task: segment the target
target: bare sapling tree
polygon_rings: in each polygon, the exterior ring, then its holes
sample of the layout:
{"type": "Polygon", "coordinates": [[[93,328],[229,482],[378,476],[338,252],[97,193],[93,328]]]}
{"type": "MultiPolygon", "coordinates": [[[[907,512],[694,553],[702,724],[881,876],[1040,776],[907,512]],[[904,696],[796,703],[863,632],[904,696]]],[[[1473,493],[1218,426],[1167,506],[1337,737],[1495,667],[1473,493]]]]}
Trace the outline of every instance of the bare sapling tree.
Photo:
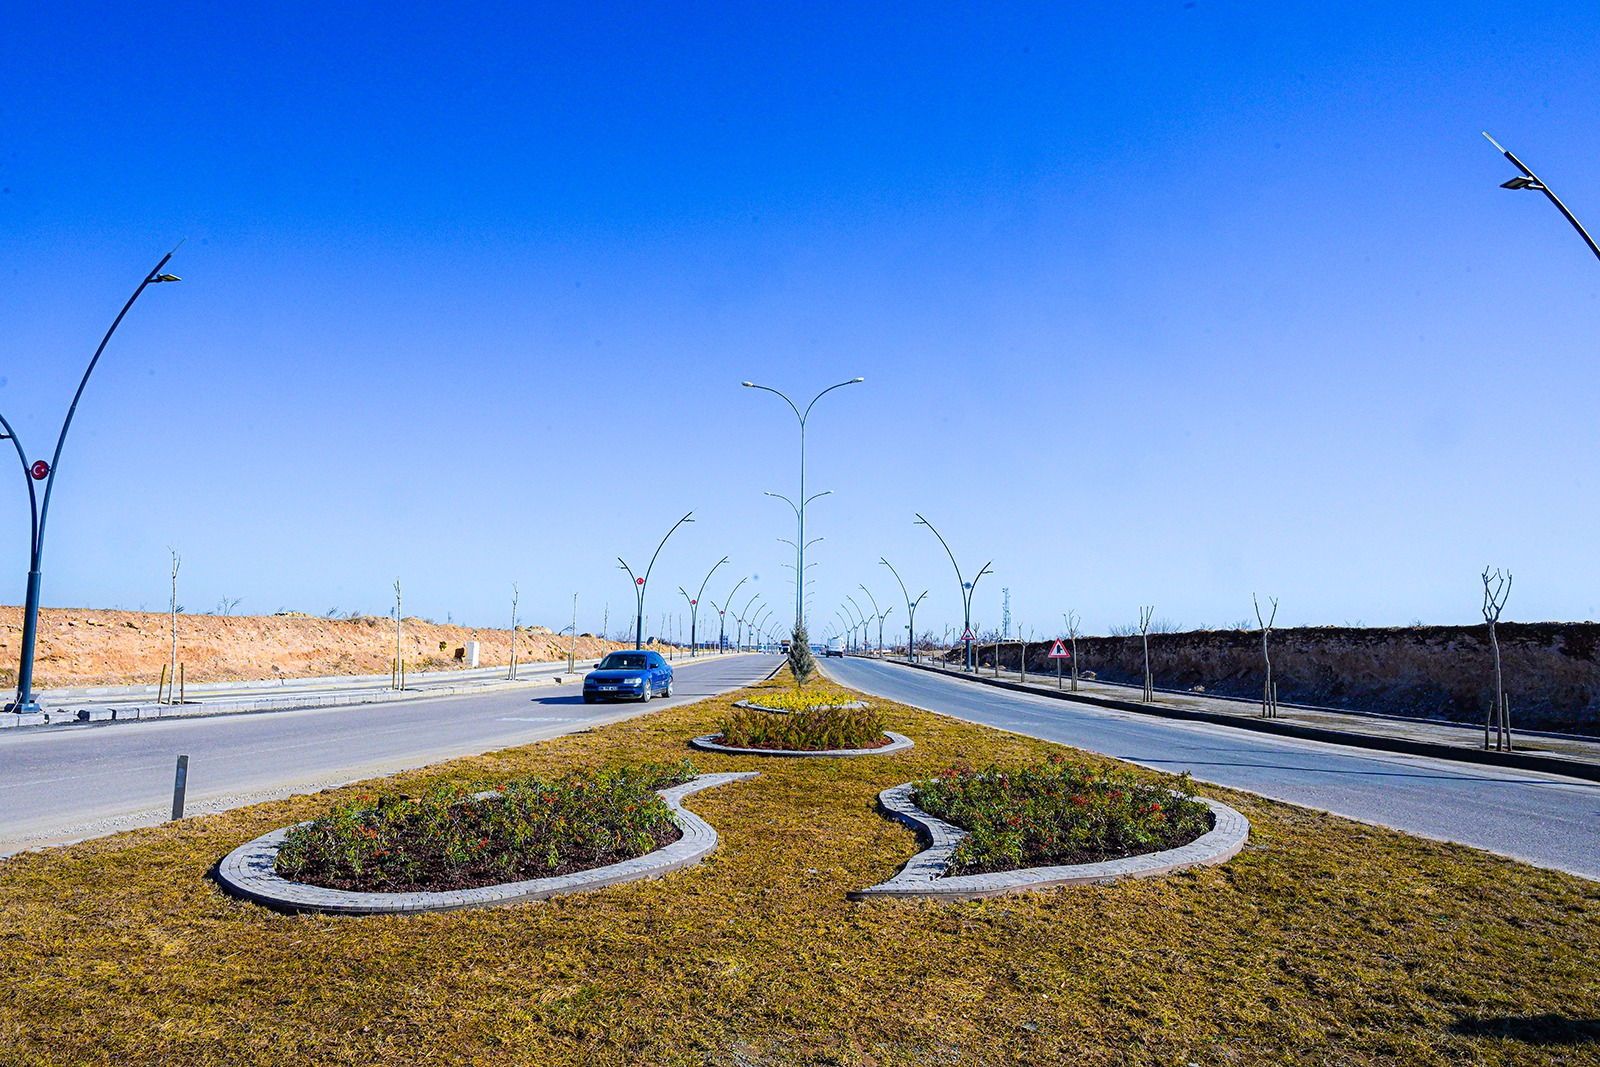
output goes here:
{"type": "Polygon", "coordinates": [[[1148,638],[1154,610],[1153,606],[1141,608],[1139,614],[1139,630],[1141,637],[1143,650],[1144,678],[1142,697],[1142,702],[1150,703],[1154,700],[1153,683],[1149,653],[1148,638]]]}
{"type": "Polygon", "coordinates": [[[392,676],[392,688],[404,690],[404,668],[401,641],[403,620],[401,580],[397,577],[394,586],[396,598],[396,603],[394,611],[396,620],[396,649],[395,664],[392,676]]]}
{"type": "Polygon", "coordinates": [[[510,637],[510,656],[508,674],[508,680],[517,680],[517,647],[519,590],[517,582],[512,582],[512,591],[510,637]]]}
{"type": "Polygon", "coordinates": [[[1069,661],[1071,677],[1071,690],[1076,693],[1079,689],[1079,674],[1078,655],[1076,641],[1079,635],[1079,626],[1080,618],[1075,611],[1070,611],[1064,615],[1064,619],[1070,644],[1069,650],[1070,654],[1069,661]]]}
{"type": "MultiPolygon", "coordinates": [[[[172,687],[176,689],[179,669],[178,658],[178,649],[177,616],[180,610],[177,600],[177,580],[182,557],[169,545],[171,564],[170,635],[171,646],[170,653],[170,675],[172,687]]],[[[173,691],[169,689],[168,703],[175,703],[170,694],[173,691]]]]}
{"type": "Polygon", "coordinates": [[[1503,685],[1501,659],[1496,629],[1511,588],[1512,576],[1510,572],[1502,573],[1497,569],[1492,572],[1487,566],[1481,576],[1484,589],[1482,612],[1488,627],[1494,670],[1494,694],[1486,720],[1484,744],[1485,750],[1489,750],[1491,725],[1495,734],[1494,747],[1500,751],[1508,751],[1512,749],[1508,707],[1503,685]]]}
{"type": "Polygon", "coordinates": [[[1019,639],[1021,640],[1020,677],[1020,682],[1025,685],[1026,681],[1027,658],[1029,646],[1033,632],[1032,626],[1024,633],[1020,621],[1017,627],[1019,639]]]}
{"type": "Polygon", "coordinates": [[[1277,598],[1268,598],[1272,609],[1264,619],[1257,595],[1251,594],[1260,628],[1265,672],[1261,717],[1277,718],[1276,688],[1272,676],[1272,667],[1267,639],[1272,631],[1278,604],[1277,598]]]}

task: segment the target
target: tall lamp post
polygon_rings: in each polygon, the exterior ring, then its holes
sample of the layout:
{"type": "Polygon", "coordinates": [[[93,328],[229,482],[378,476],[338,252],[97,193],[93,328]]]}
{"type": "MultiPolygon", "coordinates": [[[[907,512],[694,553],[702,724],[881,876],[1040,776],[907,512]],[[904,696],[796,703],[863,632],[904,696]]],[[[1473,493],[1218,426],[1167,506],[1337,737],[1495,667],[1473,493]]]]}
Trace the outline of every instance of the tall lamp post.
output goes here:
{"type": "Polygon", "coordinates": [[[161,272],[176,251],[174,247],[142,280],[108,329],[85,370],[62,425],[51,461],[30,461],[12,426],[0,414],[0,440],[11,439],[20,461],[30,500],[31,526],[29,568],[27,580],[16,699],[4,709],[9,712],[26,713],[39,711],[40,707],[32,691],[32,684],[42,572],[42,551],[49,504],[66,436],[88,381],[109,341],[125,316],[148,285],[179,281],[179,277],[161,272]],[[41,501],[35,485],[39,480],[45,483],[41,501]]]}
{"type": "Polygon", "coordinates": [[[803,583],[805,572],[804,557],[805,541],[804,512],[808,501],[805,491],[805,433],[808,417],[816,402],[827,393],[851,384],[861,383],[865,379],[858,377],[848,381],[835,384],[819,392],[808,404],[803,412],[788,396],[776,389],[747,381],[740,383],[745,387],[763,390],[777,395],[787,403],[797,416],[800,432],[800,478],[798,498],[801,502],[799,506],[795,507],[798,531],[796,540],[797,548],[796,608],[795,625],[797,629],[804,625],[803,583]]]}
{"type": "Polygon", "coordinates": [[[902,589],[908,612],[908,662],[916,662],[914,643],[915,639],[914,622],[914,613],[916,608],[927,595],[927,590],[923,591],[915,601],[910,598],[908,591],[897,572],[885,558],[880,557],[880,563],[890,569],[902,589]]]}
{"type": "Polygon", "coordinates": [[[1528,189],[1543,192],[1579,234],[1597,258],[1600,258],[1600,248],[1582,225],[1550,188],[1545,184],[1525,165],[1512,153],[1504,148],[1485,132],[1483,136],[1498,150],[1520,171],[1521,175],[1502,183],[1501,187],[1514,190],[1528,189]]]}
{"type": "Polygon", "coordinates": [[[715,600],[710,601],[719,613],[719,653],[724,653],[726,649],[725,636],[725,622],[726,610],[731,604],[732,598],[748,578],[748,576],[741,578],[719,606],[715,600]]]}
{"type": "Polygon", "coordinates": [[[694,597],[690,597],[681,586],[680,591],[689,602],[691,609],[691,658],[697,655],[696,625],[698,600],[703,596],[705,586],[714,572],[723,565],[727,563],[729,557],[725,556],[716,563],[707,574],[698,592],[694,597]]]}
{"type": "Polygon", "coordinates": [[[866,627],[866,613],[862,611],[850,595],[846,594],[846,600],[854,611],[856,619],[856,625],[860,627],[862,632],[862,640],[859,646],[863,652],[870,652],[870,635],[866,627]]]}
{"type": "Polygon", "coordinates": [[[637,600],[636,629],[636,649],[642,649],[642,624],[644,599],[650,572],[662,548],[670,537],[681,525],[693,522],[692,511],[677,521],[666,533],[652,556],[643,577],[635,576],[628,564],[619,556],[619,565],[633,578],[637,600]]]}
{"type": "Polygon", "coordinates": [[[959,566],[947,543],[933,526],[922,515],[916,514],[916,524],[924,525],[931,530],[945,548],[955,570],[961,590],[964,618],[963,641],[965,648],[964,669],[969,672],[974,669],[973,654],[973,643],[971,631],[971,600],[976,583],[986,574],[991,573],[992,560],[984,565],[970,582],[963,579],[959,566]]]}
{"type": "Polygon", "coordinates": [[[744,651],[744,639],[746,623],[751,620],[751,606],[760,599],[760,593],[755,593],[748,601],[737,617],[737,621],[739,625],[738,638],[739,651],[744,651]]]}
{"type": "MultiPolygon", "coordinates": [[[[878,624],[878,630],[879,642],[878,646],[880,657],[883,651],[883,622],[888,613],[880,610],[868,588],[864,584],[860,584],[860,588],[868,597],[873,607],[878,624]]],[[[889,610],[892,611],[892,605],[889,610]]]]}

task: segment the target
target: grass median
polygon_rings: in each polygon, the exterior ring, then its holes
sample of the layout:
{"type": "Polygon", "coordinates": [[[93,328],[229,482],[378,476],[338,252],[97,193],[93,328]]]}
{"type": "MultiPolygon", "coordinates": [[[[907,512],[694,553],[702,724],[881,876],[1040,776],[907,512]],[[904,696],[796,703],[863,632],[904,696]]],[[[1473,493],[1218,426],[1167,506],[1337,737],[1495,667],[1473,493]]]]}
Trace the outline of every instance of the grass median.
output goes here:
{"type": "Polygon", "coordinates": [[[323,795],[298,797],[0,862],[0,950],[10,995],[0,999],[0,1064],[851,1064],[1528,1064],[1600,1061],[1600,885],[1213,786],[1198,791],[1239,808],[1253,823],[1250,846],[1224,866],[1111,885],[1067,888],[967,904],[847,901],[845,892],[889,878],[920,846],[912,833],[874,810],[878,790],[955,765],[1035,761],[1064,748],[873,699],[888,727],[917,741],[911,751],[845,760],[692,755],[700,771],[759,770],[761,777],[697,795],[688,802],[721,833],[719,849],[699,866],[653,881],[512,908],[403,917],[286,916],[226,897],[205,876],[219,857],[256,834],[324,812],[331,800],[622,762],[674,761],[751,689],[539,744],[456,761],[323,795]]]}

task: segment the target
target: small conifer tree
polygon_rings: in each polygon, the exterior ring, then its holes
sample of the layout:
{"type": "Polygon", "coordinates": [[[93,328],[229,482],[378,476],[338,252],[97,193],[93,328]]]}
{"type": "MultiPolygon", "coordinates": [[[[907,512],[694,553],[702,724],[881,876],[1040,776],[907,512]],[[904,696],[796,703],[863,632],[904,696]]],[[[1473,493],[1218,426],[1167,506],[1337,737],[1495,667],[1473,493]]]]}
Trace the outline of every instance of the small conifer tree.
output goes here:
{"type": "Polygon", "coordinates": [[[797,625],[792,635],[788,657],[788,664],[798,686],[803,686],[814,676],[818,668],[809,646],[809,640],[806,627],[802,623],[797,625]]]}

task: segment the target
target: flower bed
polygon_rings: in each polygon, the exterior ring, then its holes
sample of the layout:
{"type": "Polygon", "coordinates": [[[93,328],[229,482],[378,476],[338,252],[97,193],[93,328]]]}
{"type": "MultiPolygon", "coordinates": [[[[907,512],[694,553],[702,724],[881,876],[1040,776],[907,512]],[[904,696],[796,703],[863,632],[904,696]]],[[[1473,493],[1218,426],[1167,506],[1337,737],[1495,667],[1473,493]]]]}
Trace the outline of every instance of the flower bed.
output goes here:
{"type": "Polygon", "coordinates": [[[817,707],[781,713],[750,709],[738,709],[719,720],[717,742],[728,747],[795,751],[848,750],[882,747],[890,744],[881,715],[862,703],[854,707],[817,707]]]}
{"type": "Polygon", "coordinates": [[[1178,848],[1211,831],[1214,817],[1206,802],[1194,798],[1187,773],[1168,785],[1145,784],[1127,772],[1100,774],[1068,763],[1058,753],[1037,764],[1014,768],[988,767],[980,771],[962,765],[914,785],[911,797],[917,807],[968,832],[950,855],[948,874],[975,874],[1035,867],[1093,863],[1178,848]]]}
{"type": "Polygon", "coordinates": [[[277,853],[275,872],[300,884],[356,891],[448,891],[571,873],[631,859],[676,841],[681,835],[668,807],[653,790],[690,780],[696,772],[687,759],[675,765],[652,764],[569,774],[559,779],[525,778],[505,782],[484,793],[457,784],[439,788],[418,798],[390,797],[338,806],[321,817],[290,829],[277,853]]]}
{"type": "Polygon", "coordinates": [[[790,713],[813,711],[858,710],[868,706],[848,692],[817,687],[790,691],[770,690],[761,694],[758,698],[736,702],[735,707],[773,712],[790,713]]]}

